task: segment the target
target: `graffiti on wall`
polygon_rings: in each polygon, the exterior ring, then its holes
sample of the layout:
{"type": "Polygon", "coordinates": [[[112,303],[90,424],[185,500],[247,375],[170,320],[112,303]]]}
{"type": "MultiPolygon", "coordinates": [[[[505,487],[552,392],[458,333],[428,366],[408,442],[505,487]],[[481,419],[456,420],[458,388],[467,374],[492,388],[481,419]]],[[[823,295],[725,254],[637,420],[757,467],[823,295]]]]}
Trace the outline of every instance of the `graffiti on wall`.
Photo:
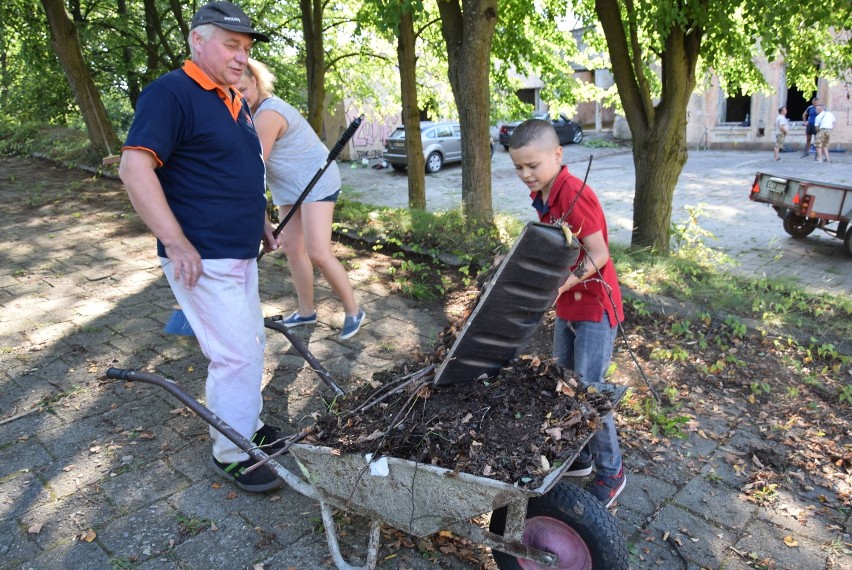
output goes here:
{"type": "MultiPolygon", "coordinates": [[[[351,140],[353,158],[359,159],[366,158],[380,158],[382,154],[385,140],[401,122],[400,115],[392,115],[380,120],[371,120],[366,118],[351,140]]],[[[348,124],[360,115],[358,110],[351,107],[345,112],[348,124]]]]}

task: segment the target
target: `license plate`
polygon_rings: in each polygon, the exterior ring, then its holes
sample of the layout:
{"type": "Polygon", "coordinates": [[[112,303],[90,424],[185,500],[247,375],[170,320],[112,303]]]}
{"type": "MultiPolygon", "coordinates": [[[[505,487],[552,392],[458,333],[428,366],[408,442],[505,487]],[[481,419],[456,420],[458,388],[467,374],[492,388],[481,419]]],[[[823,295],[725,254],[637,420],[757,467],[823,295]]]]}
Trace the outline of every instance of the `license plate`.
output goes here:
{"type": "Polygon", "coordinates": [[[786,181],[780,180],[775,180],[771,179],[766,181],[766,187],[769,192],[776,193],[786,193],[786,181]]]}

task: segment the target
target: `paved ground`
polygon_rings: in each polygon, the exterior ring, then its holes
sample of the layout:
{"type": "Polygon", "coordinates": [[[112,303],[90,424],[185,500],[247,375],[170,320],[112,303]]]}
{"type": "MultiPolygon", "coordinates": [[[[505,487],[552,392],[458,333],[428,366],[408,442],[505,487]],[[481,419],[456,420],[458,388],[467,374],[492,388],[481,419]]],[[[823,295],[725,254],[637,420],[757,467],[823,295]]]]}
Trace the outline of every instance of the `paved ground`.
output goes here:
{"type": "MultiPolygon", "coordinates": [[[[774,162],[771,152],[706,150],[691,152],[674,194],[673,222],[682,222],[687,216],[686,205],[700,207],[699,225],[717,238],[707,238],[706,244],[726,252],[737,264],[732,269],[746,274],[789,277],[813,289],[842,294],[852,291],[852,258],[843,254],[843,241],[819,230],[804,240],[795,240],[784,232],[781,220],[769,205],[751,202],[748,197],[756,172],[766,172],[852,186],[852,156],[837,152],[829,164],[801,158],[799,153],[783,153],[781,162],[774,162]]],[[[630,150],[566,145],[565,161],[573,173],[583,178],[590,155],[594,157],[587,184],[598,194],[606,214],[613,243],[629,244],[631,236],[634,189],[635,185],[632,155],[630,150]]],[[[344,167],[341,171],[344,183],[354,188],[346,195],[353,199],[379,205],[402,207],[408,206],[406,174],[387,169],[380,170],[344,167]]],[[[526,189],[517,178],[507,152],[498,146],[492,161],[492,193],[495,212],[508,214],[525,221],[533,218],[526,189]]],[[[427,175],[427,209],[444,210],[460,207],[461,202],[461,166],[453,163],[435,175],[427,175]]]]}
{"type": "MultiPolygon", "coordinates": [[[[195,397],[202,397],[205,362],[194,341],[161,334],[172,307],[171,295],[154,259],[153,240],[135,218],[118,184],[35,161],[0,160],[0,391],[0,569],[182,569],[251,568],[308,570],[329,567],[328,548],[318,526],[318,505],[287,488],[260,497],[236,490],[210,472],[206,425],[159,388],[104,379],[107,366],[153,369],[173,378],[195,397]]],[[[744,570],[763,558],[774,558],[777,570],[852,569],[849,509],[825,509],[848,481],[794,493],[781,492],[777,502],[761,507],[738,495],[743,476],[732,468],[731,456],[749,456],[757,446],[766,445],[757,429],[746,422],[724,423],[709,409],[695,419],[699,428],[714,435],[660,445],[653,457],[627,449],[628,486],[614,515],[632,547],[634,568],[744,570]],[[676,539],[687,565],[664,538],[676,539]]],[[[341,313],[328,288],[320,282],[319,325],[302,337],[339,382],[347,387],[408,358],[414,349],[430,349],[445,317],[393,295],[375,278],[369,259],[340,248],[369,319],[362,332],[346,343],[336,339],[341,313]]],[[[281,335],[270,333],[266,360],[265,418],[292,431],[305,424],[320,396],[331,397],[281,335]]],[[[261,267],[261,294],[267,316],[291,310],[294,296],[287,272],[267,256],[261,267]]],[[[473,568],[449,550],[436,561],[425,560],[417,541],[404,542],[392,557],[383,549],[381,569],[473,568]]],[[[758,160],[738,154],[708,153],[701,160],[719,157],[718,170],[705,166],[707,180],[726,179],[733,197],[726,207],[757,214],[767,210],[747,203],[748,182],[724,172],[735,161],[758,160]]],[[[834,242],[818,237],[806,241],[811,255],[838,269],[824,276],[849,279],[849,266],[834,242]]],[[[354,560],[364,543],[364,521],[343,519],[345,554],[354,560]]],[[[370,172],[387,196],[400,192],[397,177],[389,171],[370,172]]],[[[779,223],[769,215],[754,230],[770,231],[779,223]]],[[[609,160],[624,160],[613,154],[594,163],[602,175],[609,160]]],[[[457,166],[429,180],[458,178],[457,166]]],[[[724,403],[726,416],[736,416],[736,402],[724,403]]],[[[377,191],[365,183],[356,183],[364,195],[377,191]]]]}

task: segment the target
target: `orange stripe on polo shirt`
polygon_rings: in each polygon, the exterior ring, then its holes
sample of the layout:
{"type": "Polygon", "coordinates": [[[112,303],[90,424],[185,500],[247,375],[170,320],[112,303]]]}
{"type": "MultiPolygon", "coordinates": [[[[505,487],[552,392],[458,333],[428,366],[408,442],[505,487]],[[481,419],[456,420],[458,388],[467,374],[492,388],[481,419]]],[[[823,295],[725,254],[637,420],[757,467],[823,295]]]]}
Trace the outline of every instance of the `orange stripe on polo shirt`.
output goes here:
{"type": "Polygon", "coordinates": [[[151,154],[156,162],[158,168],[163,166],[164,164],[158,156],[156,152],[151,149],[145,147],[137,146],[125,146],[121,148],[121,152],[128,150],[138,150],[145,151],[151,154]]]}
{"type": "Polygon", "coordinates": [[[242,108],[242,102],[243,96],[237,89],[231,89],[235,96],[233,98],[220,87],[196,64],[191,60],[186,60],[182,69],[191,78],[201,87],[206,90],[216,90],[220,98],[228,109],[233,119],[236,121],[242,108]]]}

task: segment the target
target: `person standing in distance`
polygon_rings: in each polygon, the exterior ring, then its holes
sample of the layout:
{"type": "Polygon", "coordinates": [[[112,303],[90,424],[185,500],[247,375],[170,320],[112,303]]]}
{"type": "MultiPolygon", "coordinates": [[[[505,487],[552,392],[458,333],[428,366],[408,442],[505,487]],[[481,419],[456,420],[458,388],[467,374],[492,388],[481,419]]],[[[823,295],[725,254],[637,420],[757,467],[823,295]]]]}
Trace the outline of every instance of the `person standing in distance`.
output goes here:
{"type": "Polygon", "coordinates": [[[783,148],[784,142],[789,129],[789,122],[787,118],[787,108],[783,106],[778,108],[778,115],[776,119],[776,140],[774,148],[774,161],[780,161],[779,153],[783,148]]]}
{"type": "Polygon", "coordinates": [[[816,109],[819,104],[819,99],[815,96],[812,100],[812,104],[806,109],[802,116],[802,120],[806,123],[806,145],[802,157],[808,157],[811,145],[812,138],[816,133],[815,120],[817,113],[816,109]]]}
{"type": "MultiPolygon", "coordinates": [[[[596,195],[562,165],[563,148],[550,121],[532,119],[524,122],[515,129],[509,141],[509,153],[517,174],[530,191],[530,197],[541,222],[569,227],[584,248],[566,281],[558,289],[554,330],[553,353],[558,365],[573,370],[589,385],[601,385],[608,370],[619,324],[624,318],[621,293],[614,265],[608,250],[608,230],[602,208],[596,195]]],[[[613,415],[609,414],[603,424],[566,472],[567,477],[590,475],[593,463],[597,471],[594,482],[586,489],[609,508],[627,484],[613,415]]]]}
{"type": "MultiPolygon", "coordinates": [[[[192,17],[188,40],[191,55],[182,68],[163,75],[147,86],[139,97],[134,119],[122,152],[119,173],[135,210],[157,238],[157,250],[166,278],[209,363],[205,389],[207,407],[243,436],[259,445],[278,439],[277,430],[260,422],[265,333],[258,289],[257,250],[261,240],[268,251],[277,249],[272,225],[266,217],[265,173],[260,144],[247,103],[233,86],[240,80],[254,41],[269,41],[267,36],[254,30],[247,15],[231,2],[218,1],[205,4],[192,17]]],[[[213,468],[249,492],[263,492],[279,487],[282,483],[266,465],[245,474],[244,470],[256,462],[211,426],[213,468]]]]}
{"type": "Polygon", "coordinates": [[[835,121],[835,116],[821,105],[817,106],[818,113],[815,119],[815,125],[817,130],[816,135],[816,153],[818,162],[823,162],[823,154],[825,162],[830,163],[829,150],[830,137],[835,121]]]}
{"type": "MultiPolygon", "coordinates": [[[[318,268],[343,304],[344,318],[339,338],[344,341],[358,333],[366,314],[354,298],[354,292],[345,269],[334,255],[331,246],[332,224],[334,208],[340,193],[341,180],[337,164],[332,162],[282,230],[282,248],[287,258],[297,296],[298,306],[296,311],[280,322],[289,328],[317,323],[317,316],[314,306],[314,265],[318,268]]],[[[310,125],[293,106],[273,94],[275,78],[265,64],[250,58],[237,87],[250,105],[261,142],[267,170],[267,182],[271,192],[273,203],[278,206],[280,219],[284,219],[309,183],[319,167],[326,162],[329,152],[310,125]]]]}

